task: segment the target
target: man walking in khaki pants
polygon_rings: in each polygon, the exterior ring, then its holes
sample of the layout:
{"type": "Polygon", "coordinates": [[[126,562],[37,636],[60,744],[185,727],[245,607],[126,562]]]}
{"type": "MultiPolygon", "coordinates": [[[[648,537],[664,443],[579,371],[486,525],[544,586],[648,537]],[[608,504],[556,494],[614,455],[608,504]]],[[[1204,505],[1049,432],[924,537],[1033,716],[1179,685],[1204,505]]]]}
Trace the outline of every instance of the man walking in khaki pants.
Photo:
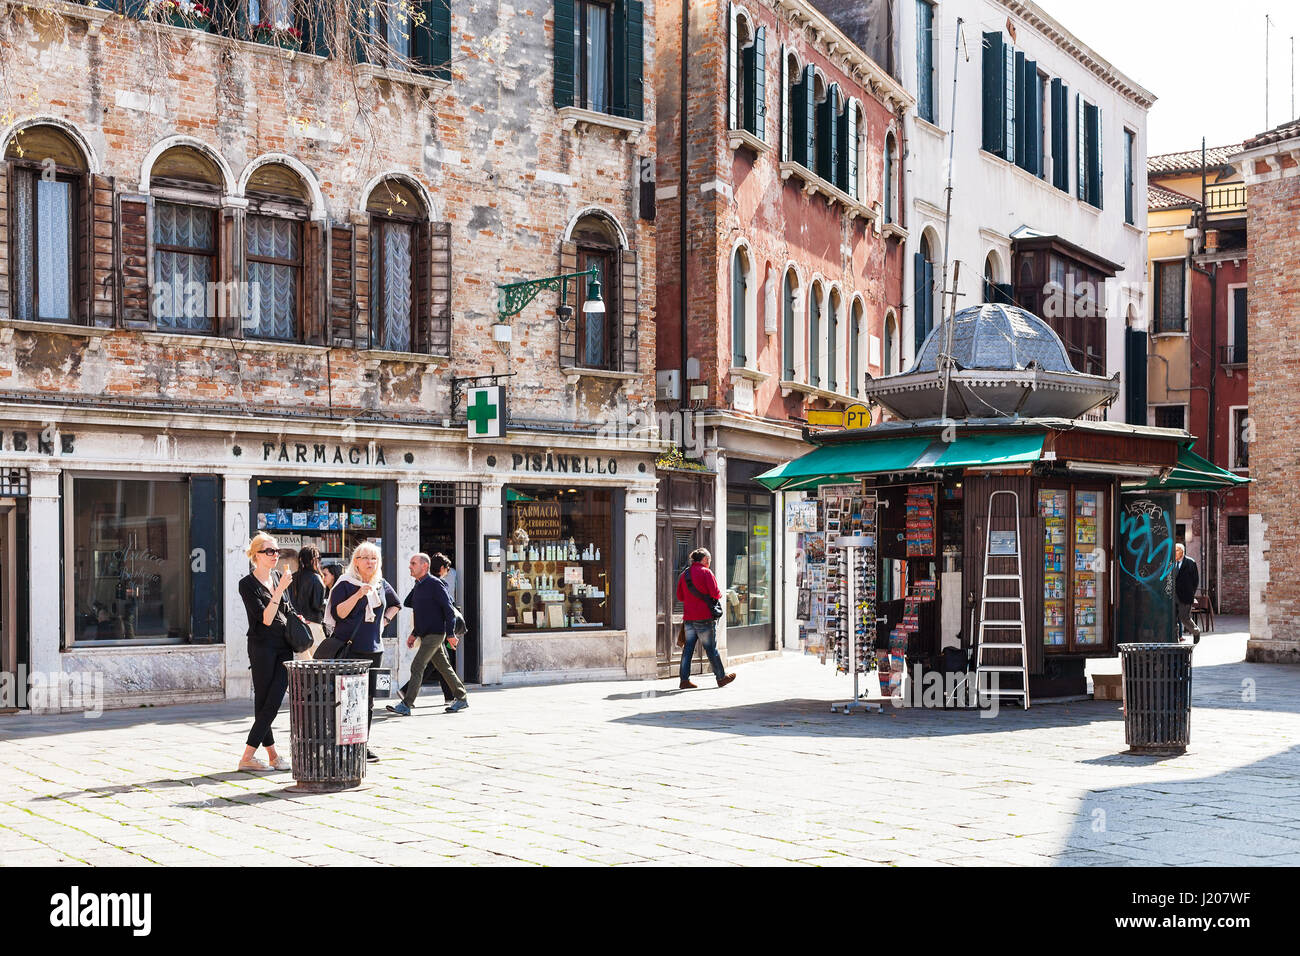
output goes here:
{"type": "Polygon", "coordinates": [[[455,699],[446,709],[449,714],[468,708],[466,688],[449,661],[443,642],[455,649],[458,639],[454,637],[455,611],[444,579],[450,566],[450,560],[439,552],[431,558],[422,552],[411,557],[409,568],[415,583],[403,604],[414,611],[413,631],[407,641],[407,647],[413,647],[418,637],[421,645],[412,664],[411,674],[402,701],[385,709],[401,716],[409,716],[420,690],[422,676],[430,661],[450,688],[455,699]]]}

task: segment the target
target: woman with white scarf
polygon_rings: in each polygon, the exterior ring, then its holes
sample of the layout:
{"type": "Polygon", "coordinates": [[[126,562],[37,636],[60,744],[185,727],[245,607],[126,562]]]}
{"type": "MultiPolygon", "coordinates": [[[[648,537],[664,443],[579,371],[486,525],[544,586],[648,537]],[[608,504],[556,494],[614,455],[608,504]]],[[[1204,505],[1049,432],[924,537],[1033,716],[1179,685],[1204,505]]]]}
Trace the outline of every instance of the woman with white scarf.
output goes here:
{"type": "MultiPolygon", "coordinates": [[[[401,603],[396,591],[382,578],[380,550],[367,541],[355,548],[346,572],[334,585],[328,599],[325,617],[326,629],[333,627],[333,636],[348,645],[345,658],[366,660],[370,662],[368,726],[373,710],[376,671],[382,659],[381,631],[400,611],[401,603]]],[[[374,761],[378,759],[368,747],[367,760],[374,761]]]]}

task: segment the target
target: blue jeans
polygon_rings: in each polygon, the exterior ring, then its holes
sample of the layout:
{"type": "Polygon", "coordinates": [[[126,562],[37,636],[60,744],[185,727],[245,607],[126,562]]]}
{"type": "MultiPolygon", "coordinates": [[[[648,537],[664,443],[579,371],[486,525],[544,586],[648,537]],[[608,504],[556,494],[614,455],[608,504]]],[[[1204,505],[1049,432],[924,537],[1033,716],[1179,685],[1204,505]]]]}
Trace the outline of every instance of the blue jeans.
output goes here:
{"type": "Polygon", "coordinates": [[[680,681],[689,681],[692,660],[694,656],[697,640],[702,640],[703,646],[716,678],[720,680],[726,676],[724,668],[716,647],[716,622],[710,621],[685,621],[685,645],[682,651],[680,670],[680,681]]]}

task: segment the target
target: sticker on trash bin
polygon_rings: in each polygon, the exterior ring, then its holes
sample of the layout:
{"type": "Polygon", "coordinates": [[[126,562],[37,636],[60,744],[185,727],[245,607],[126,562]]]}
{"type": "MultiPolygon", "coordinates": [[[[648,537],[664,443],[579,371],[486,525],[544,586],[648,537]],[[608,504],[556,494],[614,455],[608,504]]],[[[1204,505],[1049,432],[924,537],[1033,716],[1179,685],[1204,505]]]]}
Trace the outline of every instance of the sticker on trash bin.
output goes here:
{"type": "Polygon", "coordinates": [[[335,682],[337,715],[336,724],[336,745],[365,744],[367,736],[368,674],[358,675],[336,675],[335,682]]]}

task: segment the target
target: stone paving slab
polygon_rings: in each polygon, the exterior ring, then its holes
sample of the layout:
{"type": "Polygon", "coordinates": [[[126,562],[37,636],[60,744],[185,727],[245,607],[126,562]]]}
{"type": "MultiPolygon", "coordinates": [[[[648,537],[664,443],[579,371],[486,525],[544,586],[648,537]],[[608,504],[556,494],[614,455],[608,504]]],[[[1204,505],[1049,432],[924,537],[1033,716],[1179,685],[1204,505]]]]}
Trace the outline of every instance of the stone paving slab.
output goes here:
{"type": "MultiPolygon", "coordinates": [[[[671,680],[474,689],[471,710],[449,717],[431,700],[405,720],[377,711],[372,745],[385,759],[369,767],[365,789],[328,796],[289,793],[290,775],[234,772],[252,707],[247,701],[109,712],[94,720],[73,715],[0,717],[0,865],[669,865],[1219,865],[1297,865],[1300,856],[1300,668],[1243,663],[1245,637],[1220,618],[1220,633],[1205,636],[1194,658],[1192,742],[1187,754],[1173,759],[1124,755],[1123,721],[1116,702],[1083,701],[1005,710],[991,720],[972,712],[889,708],[883,713],[831,714],[828,704],[845,698],[850,683],[810,657],[791,655],[743,666],[734,685],[680,693],[671,680]]],[[[276,721],[277,736],[289,743],[287,710],[276,721]]],[[[1092,663],[1095,672],[1118,671],[1117,660],[1092,663]]]]}

